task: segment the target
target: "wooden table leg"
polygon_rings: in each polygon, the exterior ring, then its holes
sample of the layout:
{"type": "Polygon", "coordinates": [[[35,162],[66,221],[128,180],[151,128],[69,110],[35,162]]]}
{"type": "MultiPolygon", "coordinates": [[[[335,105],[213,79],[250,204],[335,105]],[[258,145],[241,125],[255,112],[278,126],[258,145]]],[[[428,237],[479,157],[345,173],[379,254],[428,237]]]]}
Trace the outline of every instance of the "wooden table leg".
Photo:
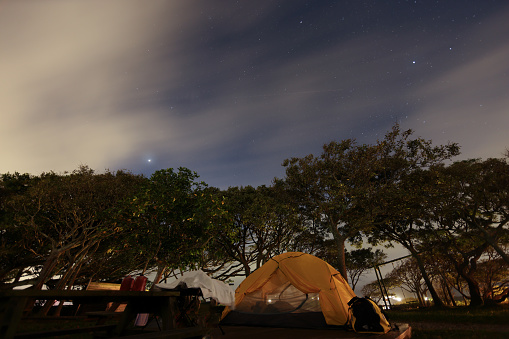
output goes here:
{"type": "Polygon", "coordinates": [[[129,301],[126,306],[122,314],[121,318],[114,331],[114,334],[118,336],[122,335],[129,324],[135,318],[136,314],[134,311],[133,302],[129,301]]]}
{"type": "Polygon", "coordinates": [[[162,302],[160,311],[162,320],[163,327],[163,331],[168,331],[168,330],[176,328],[175,310],[176,306],[176,298],[174,297],[166,297],[162,302]]]}
{"type": "Polygon", "coordinates": [[[0,320],[0,338],[7,339],[14,338],[16,332],[20,321],[22,317],[28,298],[9,298],[3,305],[3,316],[0,320]]]}

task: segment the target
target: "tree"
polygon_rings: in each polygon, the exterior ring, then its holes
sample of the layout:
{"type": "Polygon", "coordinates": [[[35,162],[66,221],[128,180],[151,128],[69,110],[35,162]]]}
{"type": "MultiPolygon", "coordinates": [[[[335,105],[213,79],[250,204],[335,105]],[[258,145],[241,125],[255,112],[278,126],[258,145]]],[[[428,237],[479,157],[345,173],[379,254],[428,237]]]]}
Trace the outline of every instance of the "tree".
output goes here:
{"type": "Polygon", "coordinates": [[[375,168],[377,188],[373,195],[366,197],[362,204],[369,207],[369,214],[374,227],[370,229],[366,234],[372,244],[377,244],[381,241],[397,242],[403,246],[415,257],[424,280],[436,306],[444,306],[435,290],[417,249],[423,239],[432,227],[430,220],[430,213],[438,193],[437,176],[432,169],[459,153],[459,146],[453,143],[445,145],[433,146],[431,142],[421,138],[411,139],[412,130],[401,132],[396,124],[391,132],[386,135],[385,139],[377,144],[379,151],[380,158],[375,168]]]}
{"type": "Polygon", "coordinates": [[[0,281],[0,285],[5,284],[12,278],[13,282],[9,283],[9,286],[14,286],[19,283],[29,267],[40,264],[40,260],[33,253],[25,251],[20,251],[20,244],[26,244],[30,249],[33,237],[26,233],[23,228],[17,226],[14,222],[14,212],[11,201],[24,194],[30,186],[34,185],[37,179],[27,174],[16,173],[12,174],[7,173],[2,175],[0,179],[0,281]]]}
{"type": "MultiPolygon", "coordinates": [[[[466,232],[450,230],[437,230],[434,235],[435,241],[433,242],[433,248],[441,252],[446,261],[450,263],[456,270],[460,277],[467,283],[469,290],[470,306],[478,306],[483,304],[479,283],[476,277],[477,266],[479,260],[490,246],[487,242],[478,240],[480,239],[470,232],[466,232]]],[[[456,222],[454,226],[459,225],[456,222]]]]}
{"type": "Polygon", "coordinates": [[[448,209],[442,213],[447,213],[450,219],[459,219],[463,222],[465,231],[477,230],[479,235],[483,239],[509,264],[509,256],[503,249],[503,243],[509,239],[509,165],[506,159],[488,159],[484,161],[476,159],[456,162],[449,166],[439,168],[442,182],[442,188],[446,195],[447,202],[442,210],[448,209]]]}
{"type": "Polygon", "coordinates": [[[483,305],[482,291],[476,274],[479,261],[490,247],[496,250],[502,258],[507,259],[507,255],[502,248],[508,234],[509,166],[504,159],[489,159],[485,161],[472,159],[464,161],[456,162],[449,166],[437,166],[433,168],[437,188],[430,211],[431,222],[436,225],[436,229],[428,234],[428,243],[430,248],[441,250],[443,256],[456,270],[459,275],[467,284],[469,290],[470,306],[483,305]]]}
{"type": "Polygon", "coordinates": [[[211,194],[206,193],[207,184],[197,181],[199,174],[181,166],[176,172],[171,168],[157,171],[152,175],[141,192],[131,200],[124,210],[120,211],[117,224],[118,232],[118,237],[125,239],[124,243],[118,244],[110,250],[117,252],[134,249],[143,257],[145,262],[142,268],[142,272],[153,267],[157,267],[157,272],[154,282],[158,282],[162,276],[175,269],[185,270],[189,267],[194,267],[200,260],[207,243],[214,237],[213,233],[215,217],[219,209],[211,194]]]}
{"type": "Polygon", "coordinates": [[[373,281],[363,286],[362,291],[361,291],[363,295],[372,299],[378,304],[380,300],[384,300],[384,295],[381,289],[381,283],[387,289],[388,297],[394,296],[395,294],[389,291],[399,286],[399,281],[391,277],[385,277],[387,278],[382,278],[380,282],[378,281],[373,281]]]}
{"type": "MultiPolygon", "coordinates": [[[[415,237],[414,233],[408,234],[406,239],[397,236],[402,228],[413,229],[420,221],[423,211],[420,187],[415,185],[425,169],[451,158],[460,152],[456,143],[443,146],[432,146],[431,142],[421,138],[411,139],[412,130],[401,131],[398,124],[384,138],[374,145],[358,145],[351,139],[324,145],[321,157],[311,155],[301,158],[286,159],[283,164],[286,168],[286,182],[295,199],[300,212],[311,220],[316,220],[325,226],[332,236],[338,248],[336,266],[346,279],[345,241],[360,241],[362,233],[368,236],[373,245],[384,241],[402,241],[405,247],[409,247],[408,237],[415,237]],[[406,193],[404,185],[415,186],[411,194],[406,193]]],[[[411,252],[416,256],[416,251],[412,248],[411,252]]],[[[434,298],[439,303],[438,297],[435,293],[434,298]]]]}
{"type": "Polygon", "coordinates": [[[17,196],[9,201],[10,206],[13,210],[13,223],[16,227],[25,231],[28,235],[17,243],[27,252],[39,259],[42,264],[33,288],[38,289],[58,272],[62,275],[58,288],[63,288],[67,283],[71,284],[77,272],[85,261],[89,252],[93,248],[111,233],[111,224],[108,218],[107,211],[117,205],[119,201],[135,190],[139,177],[119,171],[115,174],[109,172],[99,175],[85,165],[69,174],[59,175],[52,172],[42,174],[33,185],[28,187],[25,193],[17,196]]]}
{"type": "Polygon", "coordinates": [[[372,299],[376,304],[380,304],[379,303],[383,296],[381,291],[380,286],[378,281],[373,281],[369,283],[364,285],[361,291],[362,295],[363,295],[372,299]]]}
{"type": "Polygon", "coordinates": [[[493,249],[489,249],[479,263],[477,269],[476,275],[479,282],[481,292],[485,303],[496,303],[504,301],[505,299],[509,297],[509,266],[493,249]]]}
{"type": "Polygon", "coordinates": [[[298,213],[309,220],[326,228],[331,235],[337,249],[337,256],[333,263],[345,279],[347,279],[347,272],[345,258],[345,242],[360,236],[360,232],[367,224],[358,221],[363,213],[356,213],[357,219],[352,219],[351,215],[355,213],[358,206],[356,200],[358,195],[370,192],[371,162],[374,158],[374,148],[364,145],[358,146],[354,140],[348,139],[341,142],[332,142],[323,146],[323,152],[320,157],[315,157],[311,154],[302,158],[296,158],[286,159],[282,165],[287,168],[285,181],[288,190],[292,196],[298,213]]]}
{"type": "Polygon", "coordinates": [[[348,274],[350,280],[351,286],[354,290],[360,278],[365,274],[367,270],[372,269],[376,265],[380,264],[388,257],[382,250],[378,249],[374,250],[370,247],[367,248],[355,249],[351,251],[346,251],[346,263],[348,274]]]}
{"type": "Polygon", "coordinates": [[[367,235],[371,243],[375,244],[382,240],[390,241],[399,243],[409,251],[415,259],[424,280],[436,306],[442,306],[443,304],[433,286],[431,278],[426,270],[425,263],[421,256],[420,251],[422,247],[422,243],[426,238],[426,234],[431,231],[431,225],[428,221],[425,208],[430,198],[429,194],[426,194],[425,189],[430,184],[428,172],[424,171],[415,171],[410,174],[399,181],[392,192],[387,190],[380,204],[380,212],[376,215],[375,222],[375,227],[367,235]]]}
{"type": "Polygon", "coordinates": [[[403,261],[387,275],[398,282],[398,286],[407,291],[414,294],[416,296],[420,306],[424,307],[426,305],[424,297],[426,292],[426,285],[422,277],[421,272],[417,264],[416,260],[412,257],[403,261]]]}
{"type": "Polygon", "coordinates": [[[256,188],[250,186],[242,187],[231,187],[223,193],[225,200],[225,207],[228,212],[230,224],[227,228],[230,232],[223,232],[219,234],[219,242],[231,260],[241,264],[231,268],[230,275],[249,275],[252,269],[258,269],[273,256],[296,248],[301,245],[296,241],[303,238],[299,219],[284,197],[286,193],[277,183],[272,186],[268,187],[263,185],[256,188]]]}

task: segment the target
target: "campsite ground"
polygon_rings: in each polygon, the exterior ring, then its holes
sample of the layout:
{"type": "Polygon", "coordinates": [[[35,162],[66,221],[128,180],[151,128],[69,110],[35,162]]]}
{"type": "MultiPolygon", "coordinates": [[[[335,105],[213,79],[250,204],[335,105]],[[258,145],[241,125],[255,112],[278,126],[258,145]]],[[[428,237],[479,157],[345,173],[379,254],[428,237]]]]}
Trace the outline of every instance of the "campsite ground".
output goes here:
{"type": "Polygon", "coordinates": [[[384,335],[361,334],[341,329],[307,329],[285,328],[259,327],[237,326],[223,326],[225,334],[221,334],[220,329],[213,329],[210,334],[212,339],[300,339],[347,339],[370,338],[375,337],[381,339],[404,339],[409,338],[410,332],[407,325],[401,324],[399,329],[388,333],[384,335]]]}
{"type": "MultiPolygon", "coordinates": [[[[429,339],[433,338],[462,339],[488,339],[509,338],[509,305],[495,307],[482,307],[478,308],[462,307],[437,310],[433,308],[402,310],[394,310],[387,312],[389,320],[395,323],[407,323],[411,327],[412,339],[429,339]]],[[[355,334],[350,332],[340,332],[332,330],[325,331],[290,329],[252,328],[245,328],[225,327],[226,336],[222,336],[218,328],[212,331],[213,339],[225,339],[240,338],[244,339],[259,338],[268,339],[279,338],[355,338],[355,334]]],[[[365,336],[373,338],[370,334],[365,336]]]]}
{"type": "MultiPolygon", "coordinates": [[[[400,323],[406,323],[410,325],[413,339],[431,338],[466,339],[472,338],[479,339],[487,338],[491,339],[504,338],[509,338],[509,304],[501,307],[485,307],[475,308],[463,307],[451,309],[436,310],[432,308],[405,310],[392,310],[388,312],[388,317],[391,322],[400,323]]],[[[238,328],[223,326],[227,335],[222,335],[219,328],[213,328],[211,332],[213,339],[247,339],[254,338],[258,339],[311,338],[319,339],[332,338],[353,338],[355,333],[336,330],[323,330],[319,331],[313,330],[291,329],[256,328],[242,327],[238,328]]],[[[79,319],[51,318],[33,323],[25,323],[21,328],[21,332],[27,332],[60,329],[67,327],[89,326],[88,322],[76,324],[79,319]]],[[[80,336],[63,336],[58,338],[63,339],[77,338],[82,339],[92,339],[92,335],[84,334],[80,336]]],[[[380,337],[368,335],[368,337],[380,337]]]]}
{"type": "Polygon", "coordinates": [[[479,339],[488,338],[492,339],[509,337],[509,305],[501,305],[496,307],[484,307],[474,308],[466,307],[450,308],[438,310],[433,308],[416,309],[408,310],[394,310],[387,312],[388,317],[390,321],[407,323],[412,327],[412,339],[435,338],[467,339],[472,338],[479,339]]]}

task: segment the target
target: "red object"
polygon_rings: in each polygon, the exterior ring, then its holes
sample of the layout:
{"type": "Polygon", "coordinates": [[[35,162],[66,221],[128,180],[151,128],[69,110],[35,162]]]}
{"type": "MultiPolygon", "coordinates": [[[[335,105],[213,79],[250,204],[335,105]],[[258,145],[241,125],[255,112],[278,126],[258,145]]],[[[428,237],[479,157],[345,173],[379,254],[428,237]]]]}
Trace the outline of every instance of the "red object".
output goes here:
{"type": "Polygon", "coordinates": [[[135,278],[134,283],[131,289],[133,291],[145,291],[146,284],[148,279],[144,276],[142,275],[135,278]]]}
{"type": "Polygon", "coordinates": [[[122,281],[120,288],[121,291],[128,291],[132,290],[134,279],[132,276],[126,276],[122,281]]]}

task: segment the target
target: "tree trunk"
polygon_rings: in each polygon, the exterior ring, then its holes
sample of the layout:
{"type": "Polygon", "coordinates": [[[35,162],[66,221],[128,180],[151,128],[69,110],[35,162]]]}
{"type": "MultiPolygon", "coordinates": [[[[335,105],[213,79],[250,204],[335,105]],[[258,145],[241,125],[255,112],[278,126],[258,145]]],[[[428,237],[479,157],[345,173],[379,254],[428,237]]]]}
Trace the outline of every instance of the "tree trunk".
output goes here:
{"type": "MultiPolygon", "coordinates": [[[[58,260],[62,252],[56,251],[52,251],[48,257],[45,261],[42,269],[33,287],[33,289],[37,290],[41,290],[44,284],[51,275],[58,262],[58,260]]],[[[33,309],[36,299],[29,299],[25,308],[24,313],[29,314],[33,309]]]]}
{"type": "Polygon", "coordinates": [[[470,306],[474,307],[477,306],[481,306],[484,304],[480,291],[479,286],[477,282],[466,275],[462,275],[463,277],[466,281],[469,288],[470,296],[470,306]]]}
{"type": "MultiPolygon", "coordinates": [[[[84,259],[89,251],[95,244],[93,241],[88,244],[83,246],[83,248],[71,258],[68,254],[69,267],[66,272],[62,276],[58,283],[55,287],[56,290],[64,290],[67,284],[68,288],[66,289],[71,289],[73,282],[80,270],[84,259]]],[[[48,300],[45,304],[43,308],[39,312],[40,314],[45,316],[49,311],[54,304],[55,300],[48,300]]],[[[59,305],[56,310],[54,316],[59,316],[63,305],[63,300],[61,300],[59,305]]]]}
{"type": "Polygon", "coordinates": [[[158,267],[158,270],[154,279],[153,283],[154,285],[160,282],[163,275],[166,270],[166,266],[162,264],[161,263],[158,267]]]}
{"type": "Polygon", "coordinates": [[[439,297],[427,273],[423,263],[417,252],[413,249],[408,248],[412,254],[415,258],[418,266],[421,272],[421,274],[431,295],[433,299],[434,305],[436,307],[442,307],[444,306],[443,302],[439,297]]]}
{"type": "Polygon", "coordinates": [[[425,306],[424,303],[423,297],[422,296],[420,292],[421,291],[414,291],[417,293],[415,293],[416,295],[420,306],[423,307],[425,306]]]}
{"type": "Polygon", "coordinates": [[[48,257],[45,262],[44,261],[43,267],[35,284],[34,283],[33,289],[37,290],[41,290],[44,284],[52,273],[57,264],[58,260],[60,256],[61,252],[57,252],[57,254],[54,250],[48,257]]]}
{"type": "Polygon", "coordinates": [[[338,270],[345,280],[346,281],[348,281],[347,270],[346,271],[345,250],[345,241],[341,238],[336,238],[336,245],[338,250],[337,261],[338,270]]]}
{"type": "MultiPolygon", "coordinates": [[[[74,271],[74,267],[75,267],[73,263],[70,263],[70,266],[65,273],[61,278],[55,287],[55,290],[63,290],[65,286],[70,279],[74,271]]],[[[38,315],[46,316],[53,306],[56,300],[54,299],[52,300],[47,300],[43,307],[42,308],[38,313],[38,315]]],[[[58,312],[60,308],[61,309],[60,305],[62,305],[64,301],[60,301],[58,312]]],[[[57,311],[57,313],[55,316],[59,315],[57,311]]]]}
{"type": "Polygon", "coordinates": [[[440,280],[440,285],[441,293],[443,294],[443,298],[446,305],[452,305],[452,301],[450,300],[449,295],[446,291],[446,289],[443,280],[440,280]]]}
{"type": "Polygon", "coordinates": [[[464,261],[460,263],[456,263],[456,268],[459,274],[467,283],[469,289],[470,297],[470,306],[479,306],[484,304],[481,293],[479,285],[477,281],[474,277],[477,267],[477,261],[481,256],[484,251],[489,247],[489,243],[485,241],[485,243],[470,251],[462,255],[464,261]]]}
{"type": "Polygon", "coordinates": [[[337,260],[336,264],[338,272],[342,275],[346,282],[348,282],[347,269],[346,271],[345,249],[345,245],[346,237],[342,236],[337,227],[336,224],[332,223],[329,228],[333,236],[338,251],[337,256],[337,260]]]}
{"type": "Polygon", "coordinates": [[[471,269],[467,274],[466,269],[468,265],[468,261],[467,259],[456,267],[459,274],[466,282],[469,290],[470,298],[470,306],[480,306],[484,304],[481,294],[480,290],[479,285],[476,280],[472,277],[474,270],[471,269]]]}
{"type": "MultiPolygon", "coordinates": [[[[72,288],[74,285],[76,278],[78,275],[80,271],[83,264],[83,261],[82,261],[78,264],[78,268],[74,269],[74,271],[72,275],[67,284],[67,290],[72,290],[72,288]]],[[[64,301],[61,301],[55,312],[54,316],[60,316],[64,303],[64,301]]]]}
{"type": "Polygon", "coordinates": [[[449,284],[446,278],[442,276],[442,280],[443,280],[444,287],[450,299],[453,306],[456,307],[456,300],[455,302],[454,296],[451,291],[449,284]]]}
{"type": "Polygon", "coordinates": [[[238,258],[240,262],[244,268],[245,275],[246,277],[250,275],[251,271],[251,269],[249,265],[249,262],[245,259],[244,255],[240,254],[238,258]]]}

